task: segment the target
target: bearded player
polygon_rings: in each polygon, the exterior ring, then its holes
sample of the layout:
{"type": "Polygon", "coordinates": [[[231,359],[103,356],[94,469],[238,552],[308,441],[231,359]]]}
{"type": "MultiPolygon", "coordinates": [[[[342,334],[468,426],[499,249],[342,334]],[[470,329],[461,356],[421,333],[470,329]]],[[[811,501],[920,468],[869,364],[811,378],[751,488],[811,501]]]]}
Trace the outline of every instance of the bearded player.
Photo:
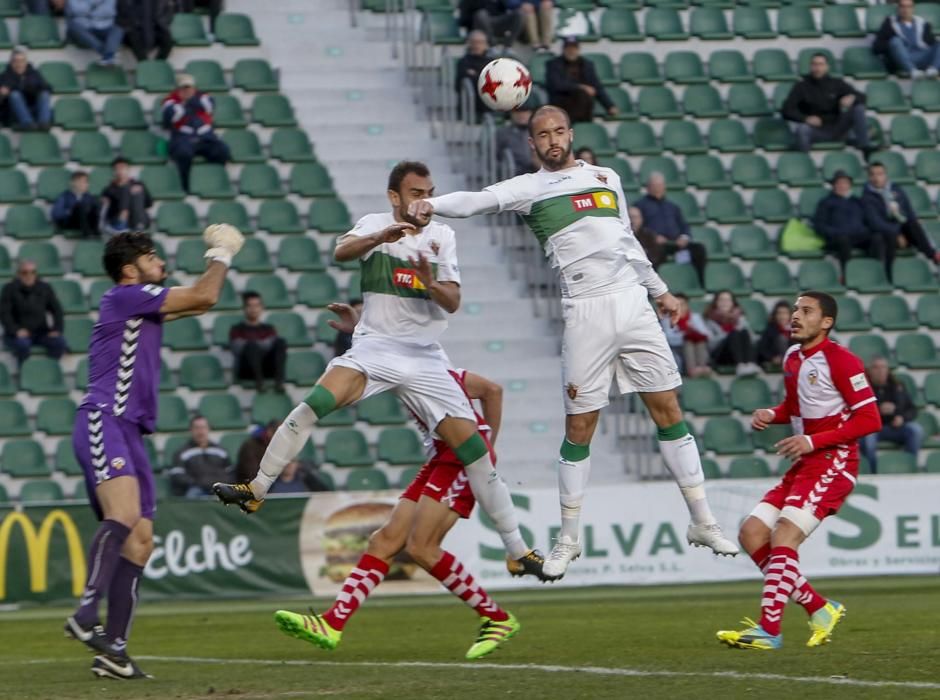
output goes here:
{"type": "Polygon", "coordinates": [[[317,421],[337,409],[389,389],[395,392],[409,410],[441,440],[451,448],[463,467],[474,495],[494,523],[515,566],[544,580],[542,555],[525,545],[508,488],[494,468],[486,441],[480,433],[470,402],[451,374],[449,361],[438,340],[447,326],[446,313],[454,313],[460,305],[460,283],[454,230],[427,217],[412,217],[406,213],[411,202],[431,196],[434,188],[428,168],[422,163],[405,161],[396,165],[390,173],[387,192],[392,211],[365,216],[337,241],[334,256],[337,261],[361,260],[364,305],[351,350],[332,360],[314,388],[283,422],[268,445],[257,474],[250,484],[216,484],[212,489],[223,503],[237,504],[248,513],[258,509],[272,483],[307,442],[317,421]]]}
{"type": "Polygon", "coordinates": [[[65,633],[84,643],[96,653],[91,670],[100,677],[131,679],[147,677],[126,653],[137,597],[138,584],[153,548],[153,521],[155,510],[154,478],[145,447],[144,435],[154,431],[157,415],[162,329],[163,322],[207,312],[218,300],[228,267],[244,241],[236,228],[223,224],[206,227],[203,236],[208,246],[206,272],[190,287],[165,288],[166,268],[147,233],[127,232],[112,237],[105,246],[102,265],[115,284],[101,299],[99,316],[89,342],[89,388],[77,411],[73,431],[73,446],[84,475],[90,503],[101,523],[93,539],[89,554],[89,574],[77,610],[66,620],[65,633]],[[99,623],[99,601],[104,596],[108,601],[106,628],[99,623]]]}
{"type": "Polygon", "coordinates": [[[561,577],[581,552],[579,529],[581,505],[590,474],[590,446],[601,408],[606,407],[611,383],[615,375],[621,393],[638,392],[657,426],[660,451],[668,470],[675,477],[692,517],[686,536],[690,544],[710,547],[716,554],[737,555],[738,547],[724,537],[708,505],[698,448],[683,419],[675,391],[682,381],[658,319],[647,299],[652,295],[660,311],[677,321],[678,303],[653,268],[630,228],[625,197],[616,172],[575,160],[572,154],[573,131],[566,111],[547,105],[536,110],[529,122],[529,141],[543,166],[541,170],[491,185],[480,192],[459,192],[413,202],[408,212],[415,217],[445,216],[461,218],[483,213],[518,211],[560,274],[564,323],[562,366],[567,435],[561,445],[558,476],[561,511],[561,531],[543,569],[548,576],[561,577]]]}
{"type": "Polygon", "coordinates": [[[809,615],[810,637],[806,646],[814,647],[827,643],[846,610],[842,604],[819,595],[799,571],[798,547],[813,533],[823,519],[836,513],[854,488],[858,473],[858,438],[881,430],[881,418],[861,360],[847,349],[828,338],[837,318],[837,305],[833,296],[812,290],[798,297],[791,317],[791,339],[799,343],[789,348],[783,361],[785,398],[779,406],[754,411],[751,427],[761,431],[771,424],[790,424],[795,434],[775,444],[779,455],[795,460],[779,484],[769,491],[740,527],[739,541],[765,576],[759,624],[746,618],[744,631],[718,631],[718,641],[737,648],[770,650],[782,647],[781,621],[786,603],[790,597],[803,606],[809,615]]]}
{"type": "MultiPolygon", "coordinates": [[[[335,602],[325,614],[303,615],[281,610],[275,614],[275,621],[285,633],[331,651],[339,645],[345,626],[375,588],[383,581],[394,558],[403,551],[475,611],[481,617],[481,628],[477,639],[466,654],[467,659],[477,659],[492,652],[519,629],[519,624],[511,613],[501,609],[452,554],[441,549],[442,540],[460,518],[468,518],[475,504],[463,467],[451,449],[442,441],[433,439],[423,424],[419,423],[429,447],[430,458],[403,493],[387,522],[370,536],[368,548],[345,581],[335,602]]],[[[482,414],[474,412],[481,433],[487,441],[495,465],[496,458],[491,452],[501,423],[502,403],[502,387],[479,375],[463,370],[452,370],[452,374],[470,401],[479,400],[482,414]]],[[[335,329],[352,333],[358,319],[356,311],[346,304],[333,304],[328,307],[340,316],[340,322],[330,322],[335,329]]]]}

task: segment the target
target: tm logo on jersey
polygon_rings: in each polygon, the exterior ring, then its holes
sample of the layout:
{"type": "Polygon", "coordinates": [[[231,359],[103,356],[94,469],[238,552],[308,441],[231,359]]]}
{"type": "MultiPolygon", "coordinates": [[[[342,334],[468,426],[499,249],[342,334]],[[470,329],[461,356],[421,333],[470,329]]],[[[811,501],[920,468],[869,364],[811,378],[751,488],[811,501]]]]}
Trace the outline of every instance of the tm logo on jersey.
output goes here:
{"type": "Polygon", "coordinates": [[[575,211],[583,211],[593,209],[617,209],[617,204],[616,199],[613,194],[606,192],[595,192],[571,196],[570,200],[575,211]]]}
{"type": "Polygon", "coordinates": [[[421,282],[414,270],[402,268],[395,268],[393,271],[393,283],[395,286],[409,289],[424,290],[426,289],[425,285],[421,282]]]}

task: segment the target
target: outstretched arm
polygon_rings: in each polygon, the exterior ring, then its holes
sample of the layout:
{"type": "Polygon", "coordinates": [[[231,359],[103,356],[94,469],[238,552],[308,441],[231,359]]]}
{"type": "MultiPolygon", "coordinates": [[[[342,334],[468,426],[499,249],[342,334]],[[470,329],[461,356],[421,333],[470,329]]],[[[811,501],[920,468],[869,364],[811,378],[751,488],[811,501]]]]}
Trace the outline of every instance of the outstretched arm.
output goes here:
{"type": "Polygon", "coordinates": [[[497,195],[490,191],[485,190],[478,192],[457,192],[424,200],[417,200],[410,205],[408,211],[410,215],[419,219],[436,214],[450,218],[465,218],[480,214],[499,212],[500,204],[497,195]]]}
{"type": "Polygon", "coordinates": [[[398,240],[407,232],[416,229],[412,224],[405,222],[397,222],[375,233],[368,235],[345,235],[340,238],[334,250],[334,259],[338,262],[346,262],[359,259],[381,244],[394,242],[398,240]]]}
{"type": "Polygon", "coordinates": [[[165,321],[171,321],[181,317],[201,314],[209,310],[217,303],[225,278],[226,273],[234,257],[242,247],[244,239],[241,233],[233,226],[226,224],[213,224],[206,228],[203,234],[204,240],[209,247],[205,254],[208,263],[205,273],[190,287],[172,287],[166,295],[160,309],[165,321]]]}

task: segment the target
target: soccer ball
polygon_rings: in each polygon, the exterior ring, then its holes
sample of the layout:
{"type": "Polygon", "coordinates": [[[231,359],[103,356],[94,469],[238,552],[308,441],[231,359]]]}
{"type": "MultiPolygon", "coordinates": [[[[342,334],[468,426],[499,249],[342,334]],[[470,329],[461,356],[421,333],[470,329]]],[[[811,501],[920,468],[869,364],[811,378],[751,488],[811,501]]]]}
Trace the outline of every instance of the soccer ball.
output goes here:
{"type": "Polygon", "coordinates": [[[531,76],[527,68],[518,61],[508,58],[499,58],[492,61],[484,67],[478,80],[478,92],[485,105],[491,109],[498,111],[510,111],[522,105],[530,95],[532,86],[531,76]]]}

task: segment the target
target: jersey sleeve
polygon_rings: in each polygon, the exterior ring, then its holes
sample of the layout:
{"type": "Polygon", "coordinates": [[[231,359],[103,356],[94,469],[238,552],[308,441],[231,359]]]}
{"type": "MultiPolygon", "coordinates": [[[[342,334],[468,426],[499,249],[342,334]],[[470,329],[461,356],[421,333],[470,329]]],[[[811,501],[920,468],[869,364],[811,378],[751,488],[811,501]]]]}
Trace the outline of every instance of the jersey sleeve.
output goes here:
{"type": "Polygon", "coordinates": [[[876,397],[867,379],[862,361],[856,356],[840,347],[838,352],[830,353],[828,358],[834,384],[842,396],[850,411],[855,411],[863,406],[876,401],[876,397]]]}
{"type": "Polygon", "coordinates": [[[122,319],[144,316],[154,317],[159,315],[160,311],[169,289],[160,285],[148,284],[146,285],[117,285],[111,295],[111,306],[115,314],[122,319]]]}
{"type": "MultiPolygon", "coordinates": [[[[358,220],[351,230],[339,236],[334,244],[334,248],[352,239],[371,235],[378,232],[383,226],[379,226],[373,215],[366,215],[358,220]]],[[[363,260],[369,257],[377,248],[374,248],[359,258],[363,260]]],[[[381,249],[381,246],[376,247],[381,249]]]]}
{"type": "Polygon", "coordinates": [[[454,231],[448,227],[447,229],[448,235],[444,237],[438,256],[437,271],[437,280],[443,282],[454,282],[459,285],[461,282],[457,256],[457,252],[456,239],[454,231]]]}
{"type": "Polygon", "coordinates": [[[485,191],[495,194],[498,200],[500,211],[513,211],[527,215],[531,210],[535,195],[536,183],[535,176],[531,174],[525,174],[493,184],[485,188],[485,191]]]}

